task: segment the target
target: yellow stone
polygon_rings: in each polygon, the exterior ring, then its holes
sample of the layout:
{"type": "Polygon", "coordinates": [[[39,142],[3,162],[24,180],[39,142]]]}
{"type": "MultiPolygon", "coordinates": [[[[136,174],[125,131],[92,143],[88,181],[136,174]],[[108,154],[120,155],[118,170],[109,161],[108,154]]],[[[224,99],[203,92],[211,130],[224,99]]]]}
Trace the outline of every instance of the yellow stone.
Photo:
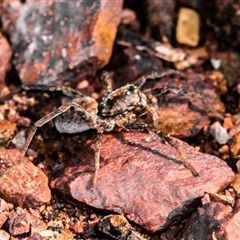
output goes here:
{"type": "Polygon", "coordinates": [[[177,25],[176,34],[176,38],[179,43],[187,45],[194,47],[198,45],[199,39],[200,20],[199,16],[197,12],[191,9],[187,8],[181,8],[179,12],[177,25]]]}

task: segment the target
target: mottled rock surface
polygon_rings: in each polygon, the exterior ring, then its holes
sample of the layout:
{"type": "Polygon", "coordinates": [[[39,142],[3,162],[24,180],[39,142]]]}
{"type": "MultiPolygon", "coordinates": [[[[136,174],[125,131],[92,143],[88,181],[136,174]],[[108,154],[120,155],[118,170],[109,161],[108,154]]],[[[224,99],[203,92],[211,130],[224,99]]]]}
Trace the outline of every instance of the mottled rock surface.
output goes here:
{"type": "Polygon", "coordinates": [[[76,1],[17,1],[5,0],[1,6],[0,12],[2,19],[3,29],[9,34],[13,49],[14,57],[14,63],[19,73],[21,80],[25,83],[36,83],[47,84],[57,80],[73,80],[74,77],[85,77],[89,75],[93,76],[96,71],[107,63],[111,55],[113,43],[121,16],[122,4],[123,0],[113,1],[98,0],[96,1],[84,1],[80,0],[76,1]]]}
{"type": "Polygon", "coordinates": [[[34,216],[30,214],[22,208],[18,207],[16,211],[10,218],[9,225],[9,230],[10,234],[14,236],[19,235],[26,233],[27,233],[31,230],[32,233],[37,232],[39,232],[46,229],[46,224],[41,220],[34,216]]]}
{"type": "Polygon", "coordinates": [[[238,199],[235,204],[234,208],[231,207],[219,202],[211,202],[206,204],[196,212],[192,216],[188,221],[187,225],[185,226],[184,233],[182,239],[190,240],[191,239],[240,239],[240,231],[239,233],[240,225],[240,199],[238,199]]]}
{"type": "Polygon", "coordinates": [[[13,203],[17,205],[35,208],[36,207],[44,203],[49,202],[51,197],[51,193],[48,184],[48,180],[45,174],[37,167],[33,165],[30,161],[25,158],[23,160],[21,163],[17,163],[20,157],[20,153],[19,150],[15,149],[8,150],[0,149],[0,160],[1,158],[0,167],[0,181],[1,185],[0,192],[0,196],[5,200],[13,203]]]}
{"type": "Polygon", "coordinates": [[[190,171],[183,166],[179,160],[179,156],[175,149],[169,145],[162,143],[158,136],[152,134],[136,132],[121,133],[105,134],[103,138],[103,144],[101,152],[101,165],[95,189],[91,186],[93,173],[94,146],[92,142],[88,141],[83,152],[79,153],[78,165],[67,167],[63,173],[57,178],[50,183],[52,187],[62,192],[81,202],[84,202],[96,208],[105,209],[125,214],[131,220],[151,231],[162,230],[169,226],[200,205],[200,199],[205,192],[214,193],[226,187],[234,178],[234,174],[225,162],[214,156],[197,152],[191,147],[185,143],[175,139],[180,146],[186,157],[199,173],[199,177],[194,177],[190,171]]]}
{"type": "Polygon", "coordinates": [[[10,60],[12,55],[12,51],[10,46],[6,38],[1,34],[0,35],[0,44],[1,48],[0,49],[0,98],[1,96],[1,91],[4,87],[6,72],[9,70],[10,66],[10,60]]]}

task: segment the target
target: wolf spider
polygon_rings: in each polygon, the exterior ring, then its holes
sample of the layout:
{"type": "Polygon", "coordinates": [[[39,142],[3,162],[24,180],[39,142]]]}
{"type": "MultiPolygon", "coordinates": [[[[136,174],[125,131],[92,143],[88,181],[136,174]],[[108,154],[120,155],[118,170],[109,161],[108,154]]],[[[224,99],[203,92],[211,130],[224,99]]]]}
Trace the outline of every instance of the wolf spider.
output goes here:
{"type": "Polygon", "coordinates": [[[189,169],[195,177],[199,175],[191,164],[186,159],[179,146],[168,136],[159,130],[158,126],[157,101],[155,95],[161,95],[170,91],[179,94],[187,94],[182,89],[169,87],[165,87],[141,91],[141,88],[145,83],[147,79],[153,79],[158,78],[175,73],[176,71],[170,70],[161,73],[153,72],[136,80],[133,84],[128,84],[113,91],[111,77],[108,72],[102,72],[101,79],[105,93],[100,102],[99,105],[96,100],[68,87],[49,87],[36,85],[30,86],[22,86],[26,90],[37,89],[51,91],[60,91],[65,95],[72,99],[72,100],[61,106],[33,124],[21,153],[20,161],[22,161],[31,142],[36,132],[37,128],[41,127],[46,123],[54,119],[56,128],[59,132],[72,134],[75,133],[84,132],[90,129],[95,129],[97,132],[95,156],[94,160],[95,164],[95,171],[93,175],[92,182],[94,187],[96,184],[99,168],[100,152],[103,133],[111,131],[116,126],[127,130],[148,131],[156,134],[167,142],[176,149],[185,167],[189,169]],[[151,115],[152,123],[147,123],[139,120],[142,114],[146,114],[151,115]]]}

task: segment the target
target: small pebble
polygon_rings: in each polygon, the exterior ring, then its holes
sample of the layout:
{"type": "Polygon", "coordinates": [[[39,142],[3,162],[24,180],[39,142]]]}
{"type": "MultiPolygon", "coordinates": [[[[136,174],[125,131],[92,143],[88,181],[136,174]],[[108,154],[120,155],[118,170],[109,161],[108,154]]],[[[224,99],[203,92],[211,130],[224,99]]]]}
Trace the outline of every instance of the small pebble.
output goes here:
{"type": "Polygon", "coordinates": [[[221,60],[220,59],[212,58],[210,60],[212,65],[215,70],[219,69],[221,65],[221,60]]]}
{"type": "Polygon", "coordinates": [[[51,230],[44,230],[39,233],[42,237],[50,237],[54,236],[54,232],[51,230]]]}
{"type": "Polygon", "coordinates": [[[25,131],[22,131],[18,132],[12,140],[11,142],[14,144],[15,144],[15,145],[18,149],[22,149],[26,141],[25,135],[25,131]]]}
{"type": "Polygon", "coordinates": [[[80,82],[77,87],[79,89],[83,89],[88,87],[89,86],[89,82],[86,80],[84,80],[80,82]]]}
{"type": "Polygon", "coordinates": [[[151,138],[150,137],[146,137],[145,140],[146,142],[150,142],[151,140],[151,138]]]}
{"type": "Polygon", "coordinates": [[[210,128],[210,132],[216,141],[220,144],[225,144],[227,143],[229,139],[229,135],[226,129],[222,127],[222,125],[217,121],[211,125],[210,128]]]}
{"type": "Polygon", "coordinates": [[[219,147],[219,151],[218,149],[219,153],[223,153],[221,154],[225,153],[228,153],[229,151],[229,146],[227,145],[223,145],[220,149],[219,147]]]}
{"type": "Polygon", "coordinates": [[[5,231],[0,229],[0,239],[3,240],[9,240],[10,239],[10,235],[5,231]]]}

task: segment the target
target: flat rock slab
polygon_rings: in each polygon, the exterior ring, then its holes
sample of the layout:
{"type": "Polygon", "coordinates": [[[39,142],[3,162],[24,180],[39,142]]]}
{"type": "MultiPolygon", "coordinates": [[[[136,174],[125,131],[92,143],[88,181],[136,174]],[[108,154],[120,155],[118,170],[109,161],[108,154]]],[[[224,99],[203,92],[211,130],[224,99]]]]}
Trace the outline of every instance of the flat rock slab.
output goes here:
{"type": "Polygon", "coordinates": [[[101,164],[95,189],[91,185],[93,173],[94,146],[93,142],[88,141],[83,151],[79,153],[79,165],[66,167],[65,171],[57,178],[51,182],[51,187],[60,191],[78,201],[86,203],[96,208],[114,211],[120,213],[124,213],[127,218],[135,222],[150,231],[162,230],[180,219],[181,217],[199,206],[201,198],[205,192],[214,193],[226,187],[234,178],[234,174],[224,161],[214,156],[198,152],[192,147],[181,141],[176,139],[186,157],[199,173],[200,177],[194,177],[190,171],[183,166],[179,160],[179,156],[175,149],[168,144],[164,144],[157,135],[139,132],[131,132],[121,133],[104,134],[101,155],[101,164]]]}
{"type": "Polygon", "coordinates": [[[51,193],[48,184],[48,179],[46,175],[39,168],[35,166],[28,160],[25,157],[22,162],[18,164],[17,163],[20,157],[20,152],[16,149],[10,149],[8,150],[0,149],[0,175],[0,196],[5,200],[14,204],[27,207],[35,208],[45,203],[49,202],[51,197],[51,193]],[[7,166],[14,166],[11,168],[5,167],[7,166]]]}

